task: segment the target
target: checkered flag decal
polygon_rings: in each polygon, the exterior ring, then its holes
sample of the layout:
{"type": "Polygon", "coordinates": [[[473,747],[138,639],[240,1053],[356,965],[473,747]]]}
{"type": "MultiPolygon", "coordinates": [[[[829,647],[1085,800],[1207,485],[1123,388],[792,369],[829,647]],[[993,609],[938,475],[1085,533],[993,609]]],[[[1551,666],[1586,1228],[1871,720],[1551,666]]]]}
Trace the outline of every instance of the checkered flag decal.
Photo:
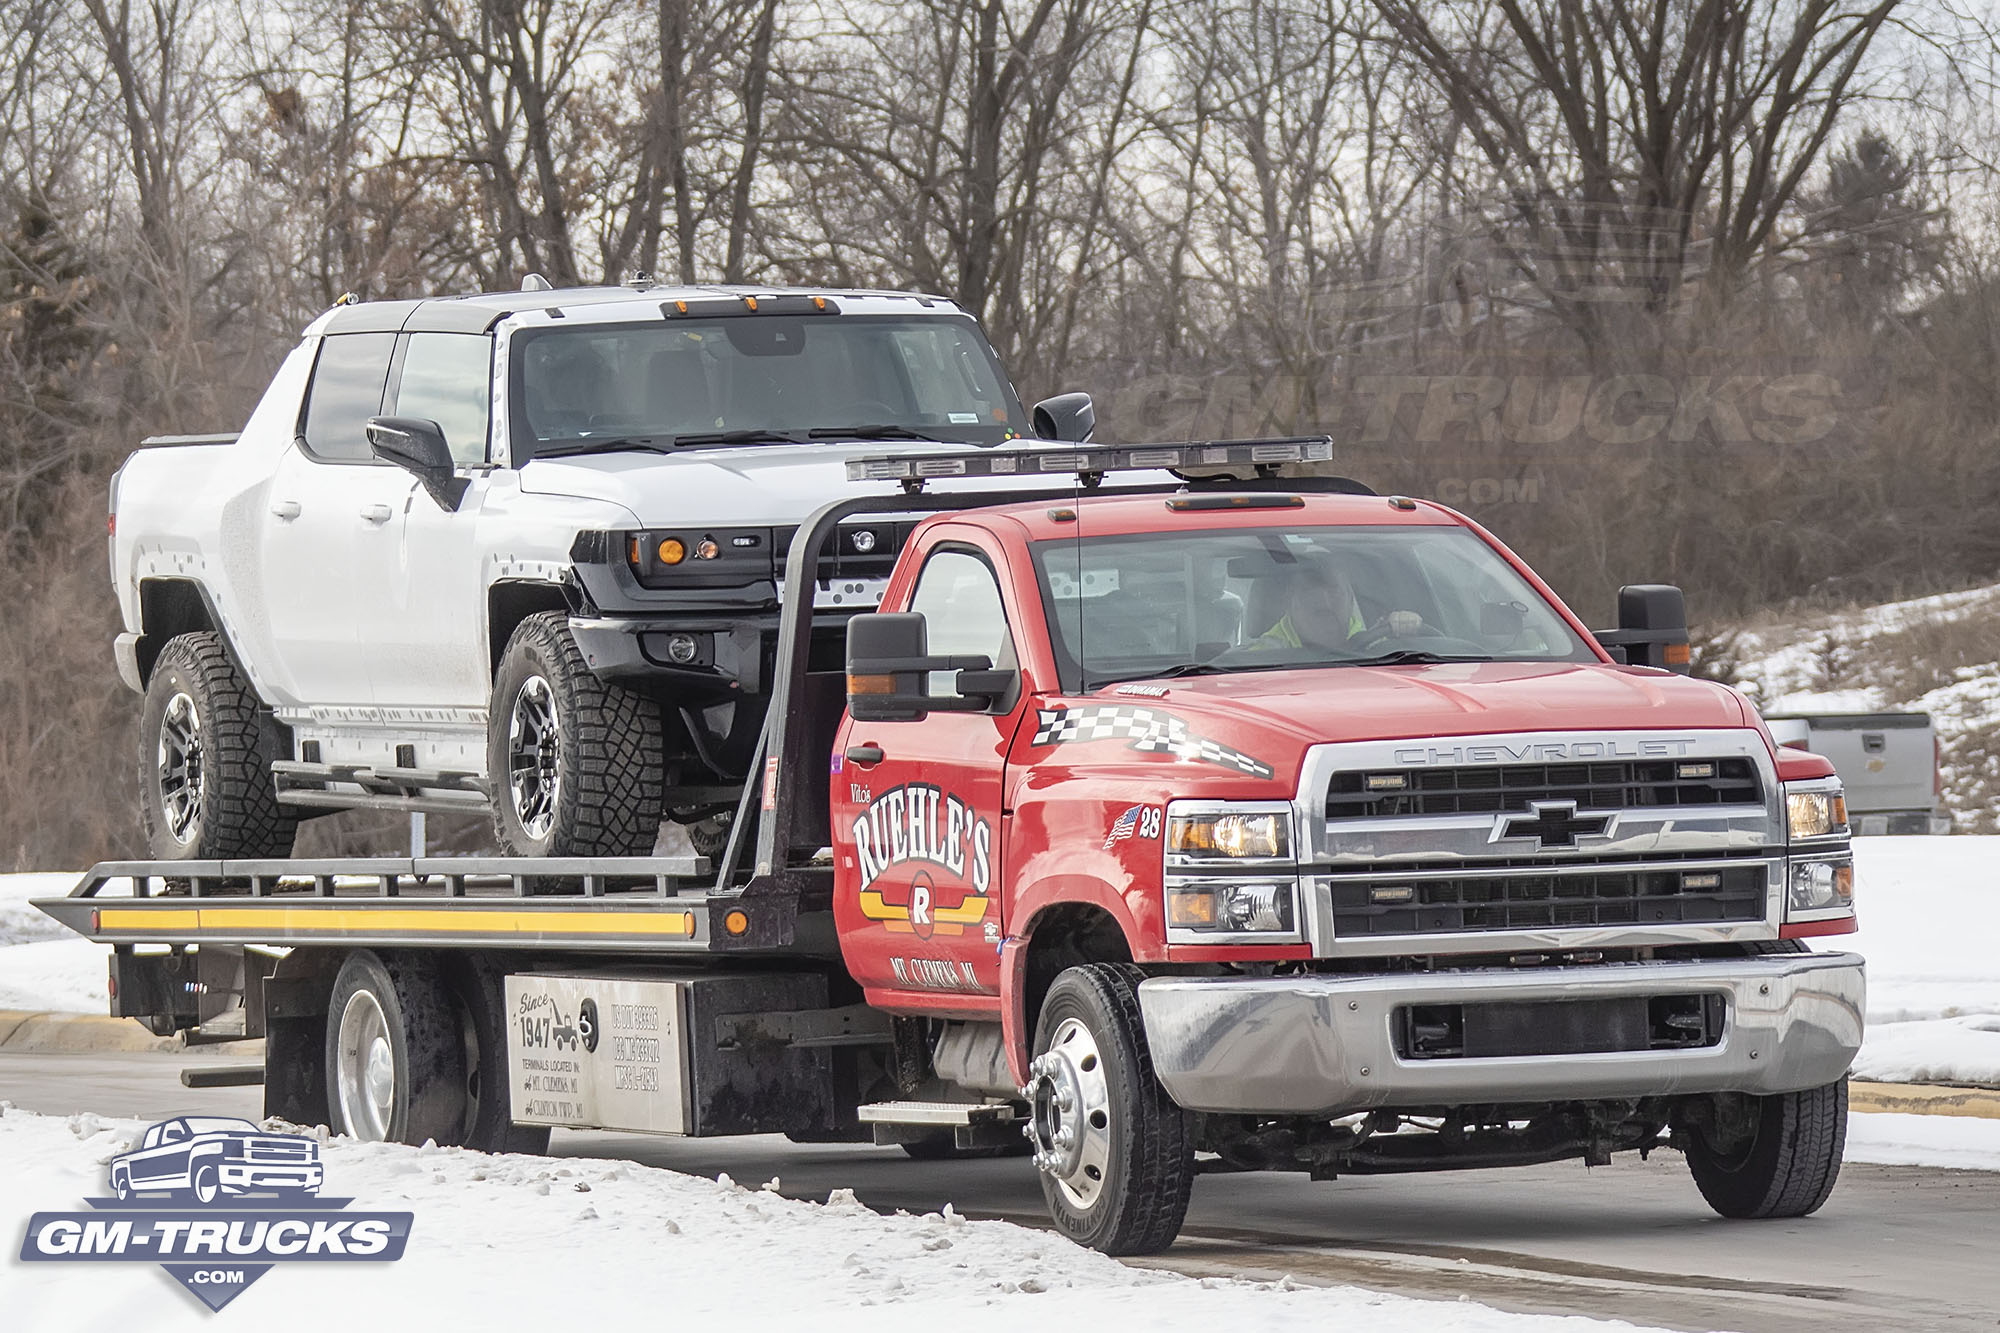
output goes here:
{"type": "Polygon", "coordinates": [[[1181,719],[1164,711],[1131,705],[1100,705],[1038,711],[1038,725],[1032,744],[1051,745],[1118,739],[1130,740],[1132,749],[1148,753],[1162,753],[1233,769],[1258,778],[1271,778],[1273,769],[1253,757],[1192,733],[1181,719]]]}

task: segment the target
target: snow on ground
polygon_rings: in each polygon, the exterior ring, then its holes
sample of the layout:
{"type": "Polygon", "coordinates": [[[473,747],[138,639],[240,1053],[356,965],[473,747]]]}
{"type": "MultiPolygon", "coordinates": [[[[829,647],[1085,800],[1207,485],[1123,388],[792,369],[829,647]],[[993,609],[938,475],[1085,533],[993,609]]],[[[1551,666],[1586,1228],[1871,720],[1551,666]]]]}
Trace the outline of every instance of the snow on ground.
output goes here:
{"type": "Polygon", "coordinates": [[[78,882],[75,873],[0,874],[0,1010],[15,1010],[102,1013],[107,1011],[106,982],[109,947],[77,938],[45,914],[30,905],[30,899],[63,896],[78,882]]]}
{"type": "Polygon", "coordinates": [[[77,883],[77,876],[67,872],[0,875],[0,947],[68,937],[68,932],[54,920],[30,905],[29,899],[64,896],[77,883]]]}
{"type": "Polygon", "coordinates": [[[1859,934],[1818,941],[1821,947],[1851,949],[1868,959],[1868,1031],[1854,1069],[1856,1077],[1892,1082],[1930,1081],[2000,1084],[2000,955],[1993,946],[2000,937],[2000,837],[1947,836],[1855,839],[1859,934]]]}
{"type": "MultiPolygon", "coordinates": [[[[250,1287],[228,1309],[238,1325],[270,1324],[301,1332],[362,1327],[542,1330],[667,1322],[686,1327],[779,1327],[805,1313],[822,1333],[1013,1330],[1032,1324],[1170,1330],[1348,1328],[1373,1333],[1603,1333],[1632,1325],[1568,1317],[1514,1315],[1468,1302],[1421,1301],[1345,1287],[1315,1288],[1184,1277],[1127,1267],[1042,1231],[944,1214],[879,1216],[839,1190],[824,1204],[790,1200],[759,1188],[630,1164],[549,1159],[333,1140],[323,1148],[329,1195],[355,1198],[357,1207],[414,1213],[407,1256],[390,1265],[283,1264],[250,1287]]],[[[10,1264],[0,1265],[0,1304],[8,1330],[214,1329],[213,1316],[151,1264],[10,1264]]],[[[0,1217],[10,1226],[37,1209],[78,1210],[83,1196],[106,1194],[104,1164],[143,1130],[141,1122],[49,1117],[9,1110],[0,1115],[0,1217]]]]}
{"type": "Polygon", "coordinates": [[[1888,1165],[1907,1165],[2000,1172],[2000,1121],[1964,1116],[1888,1113],[1857,1113],[1850,1115],[1844,1161],[1888,1165]]]}

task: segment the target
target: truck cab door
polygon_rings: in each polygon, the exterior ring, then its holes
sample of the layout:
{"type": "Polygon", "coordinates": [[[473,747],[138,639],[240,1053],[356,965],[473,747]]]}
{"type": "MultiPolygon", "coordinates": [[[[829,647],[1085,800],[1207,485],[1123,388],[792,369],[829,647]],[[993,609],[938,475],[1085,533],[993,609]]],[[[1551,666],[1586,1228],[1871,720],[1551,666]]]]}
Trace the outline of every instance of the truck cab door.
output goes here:
{"type": "Polygon", "coordinates": [[[402,335],[386,393],[384,414],[438,422],[468,487],[456,510],[443,509],[412,476],[401,474],[407,483],[397,503],[381,604],[370,611],[370,663],[375,701],[384,708],[485,710],[491,684],[485,628],[485,559],[479,545],[482,512],[492,478],[488,465],[493,340],[488,334],[417,332],[402,335]]]}
{"type": "Polygon", "coordinates": [[[258,546],[261,612],[277,657],[269,673],[282,702],[333,708],[371,705],[370,645],[363,631],[374,603],[384,594],[394,540],[393,525],[407,491],[408,473],[374,458],[365,433],[366,419],[379,414],[395,336],[390,333],[353,333],[322,337],[295,443],[280,456],[269,482],[258,546]]]}
{"type": "MultiPolygon", "coordinates": [[[[1005,759],[1032,689],[1025,679],[990,712],[934,712],[916,721],[859,723],[844,718],[836,743],[831,807],[839,869],[835,914],[847,965],[877,1007],[909,1013],[956,1014],[998,1012],[1000,947],[1005,935],[1001,860],[1005,759]]],[[[984,655],[998,668],[1019,668],[1014,629],[1021,617],[1009,604],[1002,552],[982,531],[942,526],[927,532],[907,609],[925,614],[931,655],[984,655]]],[[[951,678],[941,675],[930,685],[933,693],[950,692],[951,678]]]]}

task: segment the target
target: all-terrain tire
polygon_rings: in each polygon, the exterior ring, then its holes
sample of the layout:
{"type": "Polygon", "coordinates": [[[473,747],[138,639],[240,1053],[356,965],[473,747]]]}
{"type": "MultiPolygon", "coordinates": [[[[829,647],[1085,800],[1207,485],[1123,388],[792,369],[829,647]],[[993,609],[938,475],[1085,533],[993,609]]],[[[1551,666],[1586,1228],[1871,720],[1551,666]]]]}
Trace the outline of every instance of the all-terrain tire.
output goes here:
{"type": "Polygon", "coordinates": [[[1835,1187],[1843,1155],[1848,1113],[1848,1087],[1846,1079],[1801,1092],[1769,1095],[1751,1099],[1756,1128],[1747,1142],[1720,1153],[1696,1132],[1686,1144],[1686,1155],[1696,1184],[1711,1207],[1722,1216],[1741,1219],[1806,1217],[1822,1206],[1835,1187]]]}
{"type": "Polygon", "coordinates": [[[1078,1019],[1094,1040],[1108,1092],[1109,1152],[1099,1192],[1089,1208],[1079,1208],[1049,1171],[1040,1172],[1045,1198],[1058,1229],[1078,1243],[1114,1256],[1156,1253],[1169,1248],[1181,1227],[1191,1196],[1194,1176],[1193,1117],[1174,1102],[1155,1076],[1136,993],[1144,974],[1130,964],[1095,963],[1067,969],[1057,976],[1045,998],[1037,1025],[1034,1050],[1039,1055],[1049,1049],[1066,1019],[1078,1019]]]}
{"type": "Polygon", "coordinates": [[[465,1036],[459,1007],[434,956],[418,952],[357,950],[348,955],[335,979],[326,1019],[325,1063],[332,1130],[355,1138],[413,1144],[456,1145],[463,1138],[467,1117],[465,1036]],[[379,1032],[368,1008],[379,1018],[379,1032]]]}
{"type": "Polygon", "coordinates": [[[289,856],[293,848],[298,815],[278,803],[272,764],[289,754],[281,731],[214,631],[177,635],[164,646],[154,664],[142,705],[139,765],[142,821],[151,857],[157,860],[257,859],[289,856]]]}
{"type": "Polygon", "coordinates": [[[487,768],[499,842],[509,854],[534,857],[645,856],[653,850],[663,812],[663,733],[659,708],[650,699],[600,681],[587,667],[560,611],[529,615],[514,631],[500,661],[489,710],[487,768]],[[547,768],[553,777],[536,789],[546,797],[546,809],[525,808],[514,778],[515,720],[526,690],[545,702],[555,721],[547,768]],[[536,827],[538,813],[547,823],[536,827]]]}
{"type": "Polygon", "coordinates": [[[546,1155],[551,1137],[548,1126],[517,1125],[512,1121],[508,1069],[504,974],[495,968],[467,959],[454,958],[446,964],[446,980],[460,1009],[467,1056],[465,1063],[465,1113],[460,1140],[463,1146],[486,1152],[546,1155]]]}

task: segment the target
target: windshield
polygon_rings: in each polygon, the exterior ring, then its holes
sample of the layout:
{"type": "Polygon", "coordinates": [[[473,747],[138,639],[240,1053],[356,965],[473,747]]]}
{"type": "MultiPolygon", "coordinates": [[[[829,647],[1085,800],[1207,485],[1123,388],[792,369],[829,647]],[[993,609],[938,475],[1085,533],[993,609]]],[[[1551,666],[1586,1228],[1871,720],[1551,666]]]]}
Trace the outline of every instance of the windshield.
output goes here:
{"type": "Polygon", "coordinates": [[[901,317],[744,315],[533,330],[516,338],[511,355],[512,428],[517,462],[542,454],[588,452],[595,447],[655,448],[867,436],[991,444],[1020,435],[1025,418],[991,351],[972,319],[962,316],[901,317]]]}
{"type": "Polygon", "coordinates": [[[197,1134],[216,1132],[258,1132],[258,1126],[244,1120],[231,1118],[209,1117],[186,1117],[184,1122],[188,1125],[192,1133],[197,1134]]]}
{"type": "Polygon", "coordinates": [[[1051,540],[1034,544],[1034,557],[1066,691],[1091,690],[1113,681],[1188,674],[1445,661],[1597,661],[1587,645],[1499,554],[1472,533],[1459,527],[1320,527],[1166,531],[1126,536],[1051,540]]]}

